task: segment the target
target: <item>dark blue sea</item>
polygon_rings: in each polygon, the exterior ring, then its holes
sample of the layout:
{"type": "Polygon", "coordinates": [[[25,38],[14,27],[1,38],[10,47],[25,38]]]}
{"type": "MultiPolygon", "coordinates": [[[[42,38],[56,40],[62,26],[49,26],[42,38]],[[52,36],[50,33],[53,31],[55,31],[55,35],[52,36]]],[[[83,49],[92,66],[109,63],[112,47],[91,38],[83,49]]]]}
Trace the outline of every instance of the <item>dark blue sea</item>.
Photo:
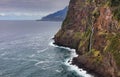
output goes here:
{"type": "Polygon", "coordinates": [[[75,53],[74,49],[71,49],[57,46],[53,44],[53,39],[52,39],[55,33],[59,30],[61,26],[61,22],[35,21],[0,21],[0,77],[93,77],[90,75],[86,73],[88,72],[81,70],[83,69],[78,69],[78,67],[71,65],[67,61],[71,59],[75,56],[77,56],[75,53]]]}

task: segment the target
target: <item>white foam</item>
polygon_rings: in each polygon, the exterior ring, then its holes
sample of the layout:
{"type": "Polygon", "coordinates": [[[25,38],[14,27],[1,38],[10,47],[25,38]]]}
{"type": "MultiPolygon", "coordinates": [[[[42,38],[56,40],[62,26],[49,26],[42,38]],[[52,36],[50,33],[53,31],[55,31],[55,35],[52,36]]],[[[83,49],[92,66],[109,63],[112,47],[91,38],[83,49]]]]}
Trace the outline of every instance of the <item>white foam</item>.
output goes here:
{"type": "Polygon", "coordinates": [[[65,64],[67,66],[68,66],[70,71],[75,71],[78,75],[86,77],[95,77],[89,74],[84,70],[79,68],[78,66],[70,64],[72,63],[72,60],[73,58],[78,56],[76,53],[75,49],[71,49],[67,47],[58,46],[52,43],[54,43],[53,39],[49,44],[50,46],[57,47],[69,50],[70,51],[72,51],[71,54],[70,58],[66,59],[65,64]]]}
{"type": "Polygon", "coordinates": [[[67,70],[74,71],[78,74],[78,75],[86,77],[95,77],[89,74],[84,70],[79,68],[78,66],[70,64],[72,63],[73,56],[69,57],[71,58],[66,59],[65,64],[65,65],[69,67],[69,69],[67,70]]]}
{"type": "Polygon", "coordinates": [[[37,53],[41,53],[49,49],[47,48],[46,48],[42,50],[38,50],[37,53]]]}
{"type": "MultiPolygon", "coordinates": [[[[40,64],[53,62],[53,61],[38,61],[40,62],[35,63],[35,66],[38,66],[40,64]]],[[[59,61],[54,61],[55,62],[61,62],[59,61]]]]}
{"type": "Polygon", "coordinates": [[[44,61],[40,61],[36,63],[35,66],[39,65],[40,64],[44,63],[44,61]]]}
{"type": "Polygon", "coordinates": [[[62,71],[60,70],[54,70],[59,73],[62,71]]]}
{"type": "Polygon", "coordinates": [[[5,52],[0,55],[2,56],[4,56],[9,53],[5,52]]]}
{"type": "Polygon", "coordinates": [[[61,48],[71,51],[75,52],[75,49],[70,49],[72,48],[60,46],[54,44],[53,45],[54,41],[53,39],[49,44],[51,46],[61,48]]]}
{"type": "Polygon", "coordinates": [[[54,44],[53,45],[54,41],[53,39],[49,44],[49,46],[58,47],[60,46],[58,46],[54,44]]]}
{"type": "Polygon", "coordinates": [[[86,77],[93,77],[93,76],[89,74],[84,70],[79,68],[75,65],[70,65],[70,63],[65,63],[68,67],[69,65],[69,70],[71,71],[75,71],[78,75],[86,77]]]}
{"type": "Polygon", "coordinates": [[[36,55],[34,54],[33,54],[28,57],[32,58],[36,55]]]}

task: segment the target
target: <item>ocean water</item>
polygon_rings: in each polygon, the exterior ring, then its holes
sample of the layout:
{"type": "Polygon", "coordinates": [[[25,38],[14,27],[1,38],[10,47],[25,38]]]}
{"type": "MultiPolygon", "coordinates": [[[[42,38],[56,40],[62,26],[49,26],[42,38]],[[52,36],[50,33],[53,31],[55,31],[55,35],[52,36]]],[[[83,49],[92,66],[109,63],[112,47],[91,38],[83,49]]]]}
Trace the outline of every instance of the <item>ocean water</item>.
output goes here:
{"type": "Polygon", "coordinates": [[[51,22],[43,21],[45,22],[39,21],[0,21],[0,77],[93,77],[89,74],[86,73],[88,72],[81,70],[83,69],[78,69],[78,67],[74,66],[67,62],[71,59],[75,56],[76,56],[75,51],[76,50],[72,49],[61,47],[54,45],[53,46],[53,42],[52,38],[54,35],[59,29],[61,25],[61,22],[51,22]]]}

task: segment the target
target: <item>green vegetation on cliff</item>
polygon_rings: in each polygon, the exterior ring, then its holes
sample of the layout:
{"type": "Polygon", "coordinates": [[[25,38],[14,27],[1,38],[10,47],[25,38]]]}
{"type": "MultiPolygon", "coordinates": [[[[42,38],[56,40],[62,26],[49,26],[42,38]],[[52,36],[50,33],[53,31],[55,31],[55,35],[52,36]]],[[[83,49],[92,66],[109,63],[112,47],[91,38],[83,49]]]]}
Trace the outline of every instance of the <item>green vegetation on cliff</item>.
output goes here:
{"type": "Polygon", "coordinates": [[[120,21],[120,0],[109,0],[109,4],[112,9],[113,14],[115,19],[118,19],[116,20],[120,21]]]}
{"type": "Polygon", "coordinates": [[[118,66],[119,68],[120,64],[120,34],[118,33],[114,35],[109,35],[108,40],[108,45],[106,49],[107,52],[111,52],[114,56],[115,59],[118,66]]]}
{"type": "Polygon", "coordinates": [[[104,75],[101,77],[118,77],[116,76],[117,74],[115,73],[119,73],[120,67],[120,27],[119,23],[120,19],[120,0],[71,0],[70,2],[68,14],[62,25],[62,27],[60,31],[56,34],[55,38],[55,42],[60,45],[67,46],[73,48],[75,48],[77,53],[79,54],[78,61],[79,62],[85,65],[83,66],[89,69],[92,70],[93,70],[98,73],[104,75]],[[96,69],[97,66],[100,69],[96,69]],[[85,64],[86,61],[88,64],[85,64]],[[89,63],[91,65],[88,65],[89,63]]]}

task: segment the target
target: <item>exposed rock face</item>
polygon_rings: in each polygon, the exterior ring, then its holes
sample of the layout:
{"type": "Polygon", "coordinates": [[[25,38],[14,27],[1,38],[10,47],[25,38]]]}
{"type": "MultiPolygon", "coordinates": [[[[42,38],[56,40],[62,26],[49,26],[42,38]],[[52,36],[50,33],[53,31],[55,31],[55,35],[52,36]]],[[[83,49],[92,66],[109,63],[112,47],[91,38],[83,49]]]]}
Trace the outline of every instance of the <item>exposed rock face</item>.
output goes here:
{"type": "Polygon", "coordinates": [[[73,64],[79,65],[78,66],[86,69],[90,72],[92,72],[96,73],[101,77],[119,77],[120,63],[120,26],[119,22],[120,18],[119,17],[120,14],[118,10],[120,9],[119,4],[120,6],[120,1],[118,0],[71,0],[70,3],[68,13],[66,18],[63,23],[61,28],[55,36],[54,38],[55,42],[55,44],[69,47],[77,49],[76,50],[76,51],[79,55],[78,57],[73,59],[73,64]]]}

